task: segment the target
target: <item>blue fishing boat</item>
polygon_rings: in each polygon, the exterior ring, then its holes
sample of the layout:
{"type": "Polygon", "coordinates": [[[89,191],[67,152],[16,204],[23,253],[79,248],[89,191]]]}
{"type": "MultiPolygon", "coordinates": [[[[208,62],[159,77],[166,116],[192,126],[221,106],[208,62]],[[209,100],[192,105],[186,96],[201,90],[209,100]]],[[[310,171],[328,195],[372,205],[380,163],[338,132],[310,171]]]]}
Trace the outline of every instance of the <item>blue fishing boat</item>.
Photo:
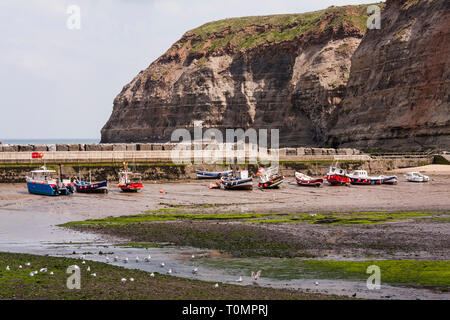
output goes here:
{"type": "Polygon", "coordinates": [[[232,175],[233,171],[232,170],[217,172],[211,172],[196,170],[197,178],[200,179],[219,179],[222,177],[226,177],[232,175]]]}
{"type": "Polygon", "coordinates": [[[81,174],[79,180],[75,180],[74,185],[77,192],[82,193],[107,193],[108,191],[107,180],[102,181],[98,182],[92,182],[91,173],[90,171],[89,174],[89,182],[81,180],[81,174]]]}
{"type": "Polygon", "coordinates": [[[75,182],[75,187],[77,192],[82,193],[108,193],[107,180],[104,181],[98,182],[91,182],[79,181],[75,182]]]}
{"type": "Polygon", "coordinates": [[[55,178],[51,177],[57,172],[53,170],[49,170],[44,166],[39,169],[31,171],[26,178],[27,187],[30,194],[34,194],[54,196],[65,195],[71,194],[74,190],[72,184],[67,180],[63,180],[60,178],[55,178]]]}

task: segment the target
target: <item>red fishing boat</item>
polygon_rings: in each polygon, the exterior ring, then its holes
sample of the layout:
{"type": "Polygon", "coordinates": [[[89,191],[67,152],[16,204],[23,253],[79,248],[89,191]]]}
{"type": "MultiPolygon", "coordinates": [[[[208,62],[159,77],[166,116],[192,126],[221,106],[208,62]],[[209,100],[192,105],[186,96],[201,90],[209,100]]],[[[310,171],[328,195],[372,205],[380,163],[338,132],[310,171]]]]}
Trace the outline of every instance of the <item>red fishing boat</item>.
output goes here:
{"type": "Polygon", "coordinates": [[[295,177],[298,185],[305,186],[309,186],[320,187],[323,183],[323,179],[321,178],[313,178],[304,174],[299,172],[295,172],[295,177]]]}
{"type": "Polygon", "coordinates": [[[335,167],[330,167],[329,172],[324,177],[330,184],[335,185],[344,185],[350,183],[350,179],[347,175],[345,170],[335,167]]]}
{"type": "Polygon", "coordinates": [[[119,172],[119,182],[118,187],[124,192],[137,192],[141,190],[144,186],[143,187],[142,181],[141,174],[129,171],[128,172],[127,165],[128,164],[124,164],[125,169],[124,170],[119,172]]]}

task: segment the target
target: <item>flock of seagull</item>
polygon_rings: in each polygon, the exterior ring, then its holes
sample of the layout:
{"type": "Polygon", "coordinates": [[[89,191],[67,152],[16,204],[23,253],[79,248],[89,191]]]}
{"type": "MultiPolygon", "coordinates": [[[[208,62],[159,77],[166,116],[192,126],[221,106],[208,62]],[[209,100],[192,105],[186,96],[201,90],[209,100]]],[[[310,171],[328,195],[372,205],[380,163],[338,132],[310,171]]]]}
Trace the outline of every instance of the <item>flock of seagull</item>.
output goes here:
{"type": "MultiPolygon", "coordinates": [[[[41,268],[38,272],[37,270],[29,272],[29,276],[33,277],[39,273],[47,273],[49,268],[41,268]]],[[[251,277],[255,284],[261,275],[261,270],[255,272],[251,271],[251,277]]],[[[133,282],[136,280],[134,278],[130,278],[127,280],[126,278],[122,278],[120,282],[124,283],[128,281],[133,282]]],[[[198,267],[194,266],[192,270],[192,274],[198,274],[198,267]]],[[[146,256],[144,259],[145,262],[150,262],[152,258],[151,255],[146,256]]],[[[85,256],[83,255],[81,256],[82,264],[85,265],[86,263],[85,256]]],[[[122,260],[125,264],[129,262],[129,258],[125,256],[122,260]]],[[[242,275],[235,281],[239,283],[243,282],[242,275]]],[[[167,272],[170,276],[173,272],[172,268],[169,268],[167,272]]],[[[116,256],[113,259],[114,262],[118,262],[120,257],[116,256]]],[[[134,262],[138,263],[141,261],[138,255],[134,262]]],[[[26,268],[31,266],[31,262],[26,262],[25,264],[26,268]]],[[[165,267],[165,263],[161,261],[160,265],[161,269],[165,267]]],[[[110,263],[110,257],[105,257],[106,263],[110,263]]],[[[7,264],[6,268],[7,272],[11,270],[11,267],[7,264]]],[[[87,266],[86,271],[91,272],[90,266],[87,266]]],[[[93,277],[96,277],[98,275],[95,273],[89,274],[93,277]]],[[[213,287],[218,288],[220,284],[216,283],[213,287]]],[[[150,275],[151,277],[155,277],[154,271],[150,275]]],[[[22,269],[24,267],[21,265],[19,265],[18,269],[22,269]]],[[[195,258],[195,254],[190,257],[194,260],[195,258]]],[[[53,270],[48,274],[54,275],[53,270]]],[[[78,266],[75,267],[79,268],[78,266]]]]}

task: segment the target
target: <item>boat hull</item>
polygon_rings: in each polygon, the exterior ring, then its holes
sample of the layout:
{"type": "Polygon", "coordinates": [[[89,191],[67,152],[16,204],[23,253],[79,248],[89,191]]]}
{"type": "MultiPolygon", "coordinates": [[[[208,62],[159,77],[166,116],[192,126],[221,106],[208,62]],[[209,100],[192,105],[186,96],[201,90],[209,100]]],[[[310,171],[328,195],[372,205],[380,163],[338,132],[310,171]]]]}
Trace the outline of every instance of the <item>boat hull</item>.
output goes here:
{"type": "Polygon", "coordinates": [[[323,183],[323,179],[316,179],[306,180],[296,177],[297,184],[301,186],[307,186],[316,187],[320,187],[323,183]]]}
{"type": "Polygon", "coordinates": [[[345,185],[349,183],[350,183],[350,179],[348,176],[335,174],[330,174],[332,175],[327,175],[323,177],[332,185],[345,185]]]}
{"type": "Polygon", "coordinates": [[[379,178],[350,178],[350,183],[353,185],[381,185],[383,181],[383,179],[379,178]]]}
{"type": "Polygon", "coordinates": [[[275,177],[269,181],[265,182],[259,182],[258,184],[258,188],[261,189],[275,189],[280,187],[280,186],[284,181],[284,177],[280,175],[275,177]]]}
{"type": "Polygon", "coordinates": [[[144,186],[140,183],[130,183],[132,184],[120,185],[119,184],[119,188],[120,188],[122,192],[139,192],[143,187],[144,186]]]}
{"type": "Polygon", "coordinates": [[[76,191],[80,193],[106,193],[108,192],[107,181],[106,179],[105,181],[93,183],[79,183],[75,184],[76,191]]]}
{"type": "Polygon", "coordinates": [[[253,188],[253,183],[252,178],[247,178],[249,179],[237,179],[223,180],[222,183],[224,187],[224,189],[231,190],[252,190],[253,188]]]}
{"type": "Polygon", "coordinates": [[[53,196],[67,195],[71,194],[70,190],[66,187],[61,188],[51,184],[35,182],[27,182],[27,187],[30,194],[53,196]]]}
{"type": "Polygon", "coordinates": [[[227,176],[232,174],[232,170],[220,172],[208,172],[204,171],[196,170],[197,178],[200,179],[218,179],[223,176],[227,176]]]}
{"type": "Polygon", "coordinates": [[[388,177],[384,177],[382,182],[383,184],[394,185],[398,183],[398,177],[396,176],[392,176],[388,177]]]}

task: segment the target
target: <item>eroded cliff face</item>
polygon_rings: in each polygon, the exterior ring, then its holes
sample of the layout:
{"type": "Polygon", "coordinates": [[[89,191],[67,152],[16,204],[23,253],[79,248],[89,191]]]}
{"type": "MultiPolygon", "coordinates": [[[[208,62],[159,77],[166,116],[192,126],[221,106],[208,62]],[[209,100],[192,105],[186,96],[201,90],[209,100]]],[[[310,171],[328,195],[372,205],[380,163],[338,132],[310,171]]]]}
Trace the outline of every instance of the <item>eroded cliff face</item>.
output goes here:
{"type": "Polygon", "coordinates": [[[348,6],[304,14],[230,19],[207,24],[197,29],[188,32],[161,57],[138,75],[130,84],[126,85],[114,101],[113,113],[102,131],[102,142],[132,142],[139,141],[160,142],[170,140],[171,133],[178,128],[192,129],[194,121],[202,119],[204,127],[225,128],[256,128],[280,129],[280,145],[315,145],[323,143],[324,133],[328,127],[329,115],[341,104],[350,70],[350,58],[358,46],[365,31],[366,15],[366,6],[348,6]]]}
{"type": "Polygon", "coordinates": [[[450,2],[445,0],[401,1],[388,1],[382,17],[380,30],[369,30],[352,57],[351,71],[344,100],[337,113],[337,123],[331,126],[327,143],[332,145],[349,146],[366,149],[407,150],[444,149],[450,147],[450,6],[450,2]]]}
{"type": "Polygon", "coordinates": [[[361,6],[333,7],[313,13],[229,19],[210,23],[188,32],[162,56],[134,78],[115,99],[112,115],[102,130],[102,142],[167,142],[176,128],[192,129],[194,121],[202,119],[204,127],[225,128],[280,128],[280,146],[346,146],[375,149],[416,149],[434,147],[449,147],[449,20],[448,0],[420,0],[398,1],[390,0],[382,12],[382,30],[371,30],[365,35],[367,5],[361,6]]]}

